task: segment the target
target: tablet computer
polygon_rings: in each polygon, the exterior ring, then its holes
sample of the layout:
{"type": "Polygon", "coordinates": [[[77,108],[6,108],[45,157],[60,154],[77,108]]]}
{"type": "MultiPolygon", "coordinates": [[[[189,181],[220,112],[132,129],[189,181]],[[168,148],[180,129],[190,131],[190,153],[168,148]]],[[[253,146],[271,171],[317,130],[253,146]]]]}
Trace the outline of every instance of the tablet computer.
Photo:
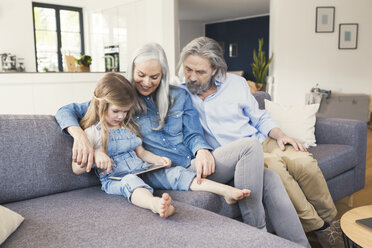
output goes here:
{"type": "MultiPolygon", "coordinates": [[[[135,175],[139,175],[145,173],[155,170],[163,168],[166,168],[167,166],[168,165],[160,164],[162,165],[156,164],[154,164],[152,165],[146,169],[146,170],[135,173],[135,175]]],[[[107,178],[109,179],[119,181],[123,178],[121,177],[117,177],[111,176],[107,178]]]]}
{"type": "Polygon", "coordinates": [[[368,228],[372,230],[372,217],[368,218],[360,219],[356,220],[356,224],[357,223],[368,228]]]}

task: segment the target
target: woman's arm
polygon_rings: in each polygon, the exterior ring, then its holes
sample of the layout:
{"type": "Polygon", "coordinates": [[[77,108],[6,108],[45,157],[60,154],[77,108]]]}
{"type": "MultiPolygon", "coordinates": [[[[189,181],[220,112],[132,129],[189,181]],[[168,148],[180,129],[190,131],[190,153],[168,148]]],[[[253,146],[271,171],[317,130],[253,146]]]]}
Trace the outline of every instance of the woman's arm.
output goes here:
{"type": "Polygon", "coordinates": [[[193,107],[191,99],[186,91],[185,93],[186,95],[184,107],[183,122],[183,126],[184,142],[190,149],[194,153],[195,157],[195,163],[197,183],[200,184],[201,182],[201,177],[205,178],[215,172],[215,162],[214,158],[211,153],[212,148],[206,141],[204,137],[204,132],[202,126],[200,122],[198,113],[194,107],[193,107]]]}
{"type": "Polygon", "coordinates": [[[171,165],[171,161],[169,158],[165,157],[161,157],[151,152],[144,149],[142,145],[138,147],[134,149],[134,150],[139,158],[146,162],[159,165],[167,165],[168,169],[171,165]]]}
{"type": "Polygon", "coordinates": [[[85,133],[81,128],[79,124],[80,119],[85,115],[89,106],[90,102],[86,102],[80,104],[74,103],[61,107],[57,112],[55,116],[57,122],[61,128],[63,132],[71,135],[74,139],[72,151],[72,155],[73,162],[77,163],[77,167],[83,168],[88,172],[90,171],[93,164],[94,151],[85,133]]]}

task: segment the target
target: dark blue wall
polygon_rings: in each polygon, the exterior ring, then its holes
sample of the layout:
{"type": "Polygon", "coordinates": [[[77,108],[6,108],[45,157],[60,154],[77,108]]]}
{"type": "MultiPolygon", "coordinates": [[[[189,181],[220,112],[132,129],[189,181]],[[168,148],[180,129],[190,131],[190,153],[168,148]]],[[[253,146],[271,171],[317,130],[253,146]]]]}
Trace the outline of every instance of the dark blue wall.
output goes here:
{"type": "Polygon", "coordinates": [[[258,50],[258,39],[263,37],[264,41],[263,48],[265,52],[267,59],[268,57],[269,31],[269,16],[264,16],[262,17],[252,18],[233,21],[211,24],[207,24],[205,27],[205,32],[206,36],[214,39],[219,42],[223,42],[225,54],[224,55],[229,71],[244,70],[245,72],[244,77],[250,80],[254,80],[250,63],[251,64],[253,61],[253,51],[254,49],[258,50]],[[238,43],[238,57],[229,57],[229,43],[238,43]]]}

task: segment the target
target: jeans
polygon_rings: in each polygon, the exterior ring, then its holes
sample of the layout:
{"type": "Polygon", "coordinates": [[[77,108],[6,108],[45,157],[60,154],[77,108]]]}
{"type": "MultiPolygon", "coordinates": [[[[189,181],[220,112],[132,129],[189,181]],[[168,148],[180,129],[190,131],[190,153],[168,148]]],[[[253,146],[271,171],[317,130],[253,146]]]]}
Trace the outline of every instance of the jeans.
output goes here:
{"type": "Polygon", "coordinates": [[[121,181],[117,181],[111,180],[107,178],[101,178],[102,188],[105,192],[109,194],[122,195],[130,202],[131,202],[130,198],[136,188],[144,188],[148,189],[153,194],[153,188],[160,189],[166,189],[188,191],[192,182],[196,175],[194,171],[185,168],[180,166],[170,167],[172,168],[161,169],[146,173],[139,176],[132,174],[128,174],[123,177],[121,181]]]}
{"type": "MultiPolygon", "coordinates": [[[[257,139],[251,138],[244,138],[232,142],[218,148],[212,152],[215,159],[216,168],[215,173],[207,178],[222,183],[227,183],[234,179],[234,186],[241,189],[245,188],[251,190],[250,196],[238,202],[244,223],[251,225],[260,229],[266,229],[265,207],[266,208],[270,221],[276,233],[281,237],[300,244],[306,247],[310,247],[307,239],[295,210],[278,175],[274,172],[264,168],[264,156],[261,143],[257,139]]],[[[190,169],[195,170],[195,159],[191,161],[190,169]]]]}

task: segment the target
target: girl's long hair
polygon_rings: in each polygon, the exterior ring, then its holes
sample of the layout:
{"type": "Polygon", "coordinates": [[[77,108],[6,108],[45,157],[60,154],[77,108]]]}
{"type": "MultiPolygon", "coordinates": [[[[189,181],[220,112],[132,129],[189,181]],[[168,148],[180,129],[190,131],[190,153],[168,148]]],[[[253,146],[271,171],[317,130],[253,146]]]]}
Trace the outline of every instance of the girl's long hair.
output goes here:
{"type": "Polygon", "coordinates": [[[80,122],[81,127],[85,129],[97,123],[101,125],[101,131],[102,147],[103,151],[107,153],[108,135],[108,126],[105,117],[107,111],[110,104],[120,107],[131,107],[131,108],[125,118],[120,124],[120,126],[129,129],[138,136],[139,136],[136,123],[132,119],[133,110],[132,106],[137,105],[137,96],[135,90],[128,80],[123,76],[114,72],[110,72],[105,74],[103,78],[98,83],[94,91],[94,95],[92,99],[86,114],[84,116],[80,122]]]}

